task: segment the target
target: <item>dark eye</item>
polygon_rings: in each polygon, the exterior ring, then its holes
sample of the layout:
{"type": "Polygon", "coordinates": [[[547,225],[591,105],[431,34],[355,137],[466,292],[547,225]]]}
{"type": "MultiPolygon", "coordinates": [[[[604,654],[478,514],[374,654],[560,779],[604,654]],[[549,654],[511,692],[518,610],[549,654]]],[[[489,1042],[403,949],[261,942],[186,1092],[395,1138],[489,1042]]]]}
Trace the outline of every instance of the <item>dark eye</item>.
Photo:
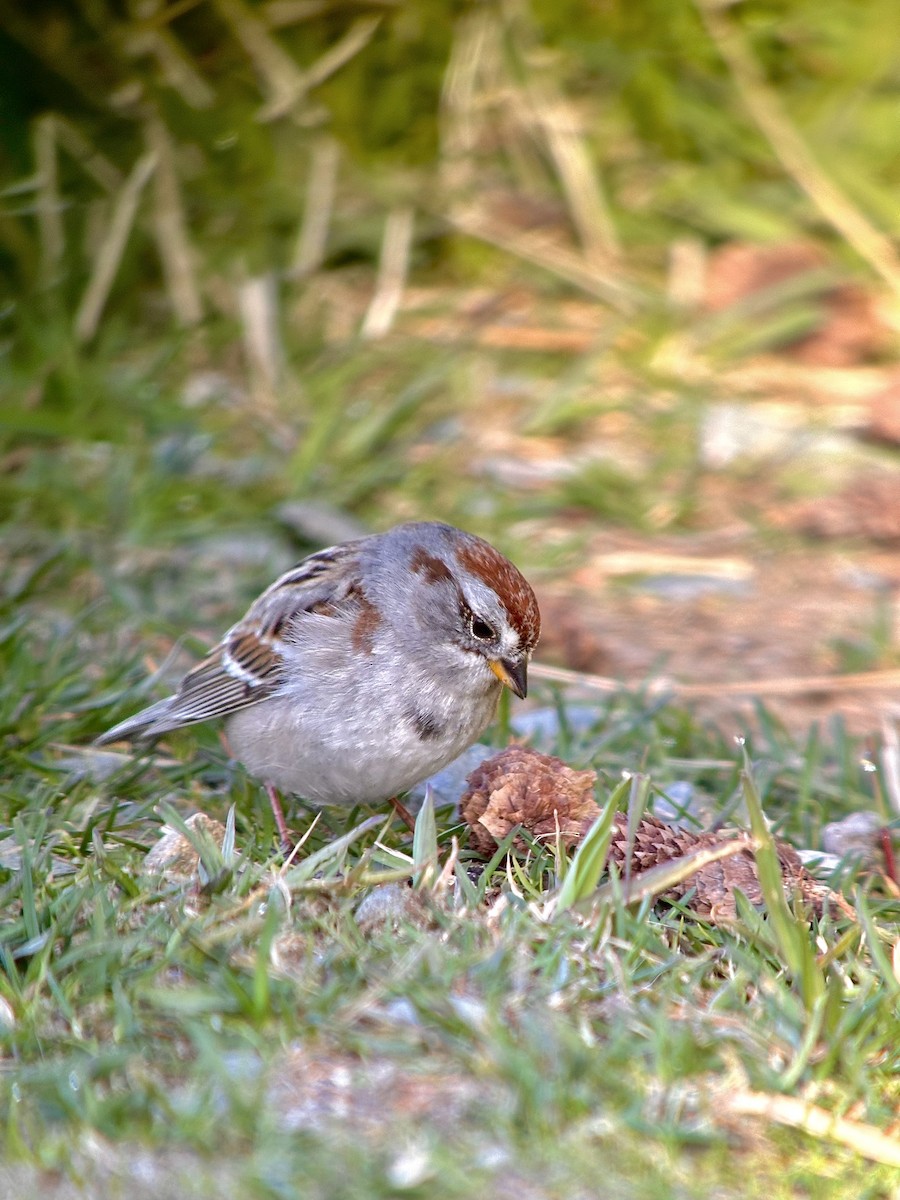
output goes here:
{"type": "Polygon", "coordinates": [[[476,639],[486,641],[494,640],[496,636],[496,632],[492,626],[486,622],[474,616],[471,619],[470,628],[473,635],[476,639]]]}

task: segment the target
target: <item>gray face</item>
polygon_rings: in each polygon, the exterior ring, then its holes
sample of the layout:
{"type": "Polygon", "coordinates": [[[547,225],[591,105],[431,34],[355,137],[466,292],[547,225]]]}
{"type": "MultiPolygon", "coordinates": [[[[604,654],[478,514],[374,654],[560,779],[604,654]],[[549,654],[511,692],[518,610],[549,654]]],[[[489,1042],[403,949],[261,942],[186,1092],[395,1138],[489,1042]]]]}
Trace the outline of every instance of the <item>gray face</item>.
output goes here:
{"type": "Polygon", "coordinates": [[[487,543],[434,522],[400,526],[384,536],[392,552],[381,557],[378,571],[391,601],[390,610],[384,615],[402,639],[428,647],[427,658],[437,668],[449,668],[451,663],[483,670],[486,682],[495,683],[489,663],[503,663],[516,674],[531,654],[539,618],[531,589],[516,569],[487,543]]]}
{"type": "Polygon", "coordinates": [[[483,654],[490,659],[517,660],[527,653],[521,644],[521,637],[511,623],[505,607],[496,594],[488,585],[474,577],[464,576],[461,582],[461,588],[463,604],[460,609],[460,636],[469,649],[483,654]]]}

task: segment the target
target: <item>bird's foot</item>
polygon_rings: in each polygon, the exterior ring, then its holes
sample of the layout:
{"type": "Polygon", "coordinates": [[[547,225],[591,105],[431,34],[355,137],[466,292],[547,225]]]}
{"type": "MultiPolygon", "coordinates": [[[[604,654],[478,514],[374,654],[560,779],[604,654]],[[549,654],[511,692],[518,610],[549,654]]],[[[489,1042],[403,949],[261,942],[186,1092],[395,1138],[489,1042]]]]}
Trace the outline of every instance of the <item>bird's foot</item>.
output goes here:
{"type": "Polygon", "coordinates": [[[389,802],[397,815],[410,831],[415,832],[415,819],[403,803],[396,797],[392,797],[389,802]]]}
{"type": "Polygon", "coordinates": [[[282,850],[288,855],[294,850],[295,839],[288,827],[283,812],[280,796],[273,784],[265,783],[265,789],[268,796],[282,850]]]}

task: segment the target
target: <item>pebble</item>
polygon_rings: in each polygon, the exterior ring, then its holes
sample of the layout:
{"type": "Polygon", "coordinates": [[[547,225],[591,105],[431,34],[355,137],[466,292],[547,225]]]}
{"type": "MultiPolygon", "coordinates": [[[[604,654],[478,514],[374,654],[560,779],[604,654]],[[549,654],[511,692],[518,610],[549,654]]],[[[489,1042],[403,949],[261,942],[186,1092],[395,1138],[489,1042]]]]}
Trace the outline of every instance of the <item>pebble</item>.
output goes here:
{"type": "Polygon", "coordinates": [[[826,825],[823,830],[822,843],[824,852],[841,858],[854,857],[865,867],[875,867],[881,860],[881,837],[884,823],[876,813],[868,811],[857,811],[840,820],[826,825]]]}
{"type": "Polygon", "coordinates": [[[396,925],[405,920],[415,921],[421,914],[421,907],[418,895],[404,882],[382,884],[371,888],[357,905],[354,915],[358,926],[364,930],[385,925],[396,925]]]}

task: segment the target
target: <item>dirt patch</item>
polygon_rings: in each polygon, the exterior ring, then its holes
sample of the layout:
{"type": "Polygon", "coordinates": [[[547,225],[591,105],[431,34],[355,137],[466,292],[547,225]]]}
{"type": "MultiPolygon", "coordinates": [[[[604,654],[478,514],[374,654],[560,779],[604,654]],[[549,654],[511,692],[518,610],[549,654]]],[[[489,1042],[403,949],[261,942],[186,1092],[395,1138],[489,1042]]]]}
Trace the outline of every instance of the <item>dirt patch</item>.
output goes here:
{"type": "Polygon", "coordinates": [[[639,685],[656,678],[709,687],[709,696],[695,695],[690,702],[704,715],[745,717],[753,710],[749,697],[755,689],[790,727],[800,729],[814,719],[840,712],[857,733],[876,732],[886,711],[900,709],[900,672],[887,686],[867,688],[835,686],[783,695],[754,684],[900,668],[900,561],[896,554],[865,545],[850,547],[824,543],[780,551],[765,548],[758,537],[651,538],[606,531],[593,536],[584,564],[561,586],[537,588],[545,618],[539,658],[639,685]],[[747,684],[747,695],[731,694],[736,684],[747,684]]]}

